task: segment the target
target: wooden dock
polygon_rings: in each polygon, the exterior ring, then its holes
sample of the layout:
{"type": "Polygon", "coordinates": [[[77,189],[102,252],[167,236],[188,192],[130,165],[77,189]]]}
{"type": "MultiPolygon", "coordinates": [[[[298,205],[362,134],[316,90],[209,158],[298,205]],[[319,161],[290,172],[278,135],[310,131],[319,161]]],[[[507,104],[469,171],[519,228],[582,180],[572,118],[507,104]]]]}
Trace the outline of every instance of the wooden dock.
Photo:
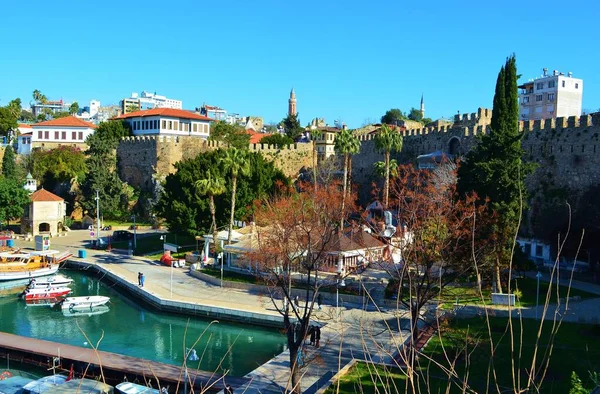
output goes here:
{"type": "MultiPolygon", "coordinates": [[[[183,367],[102,351],[96,352],[92,349],[52,342],[0,332],[0,357],[5,358],[8,354],[10,359],[34,365],[50,367],[54,357],[60,357],[60,365],[63,370],[69,370],[71,365],[75,365],[75,374],[80,376],[89,365],[85,378],[99,378],[101,369],[108,384],[115,385],[125,380],[132,381],[137,381],[143,384],[151,380],[153,387],[169,387],[169,393],[175,393],[176,387],[182,392],[185,380],[183,367]]],[[[227,384],[234,388],[243,386],[248,383],[248,379],[236,377],[225,376],[214,373],[192,369],[188,369],[188,382],[192,382],[194,388],[202,391],[221,391],[227,384]]]]}

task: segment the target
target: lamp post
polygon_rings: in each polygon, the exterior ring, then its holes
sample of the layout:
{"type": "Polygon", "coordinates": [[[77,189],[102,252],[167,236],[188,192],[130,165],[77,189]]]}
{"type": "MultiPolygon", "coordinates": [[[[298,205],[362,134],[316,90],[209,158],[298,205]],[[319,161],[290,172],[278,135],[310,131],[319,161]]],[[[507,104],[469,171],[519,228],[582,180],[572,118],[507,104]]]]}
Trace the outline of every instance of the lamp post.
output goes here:
{"type": "Polygon", "coordinates": [[[336,307],[338,319],[339,319],[340,315],[341,315],[339,307],[339,288],[341,287],[345,287],[345,284],[344,279],[337,278],[336,281],[336,307]]]}
{"type": "Polygon", "coordinates": [[[136,216],[134,213],[132,216],[133,221],[134,239],[134,249],[138,248],[137,247],[137,235],[136,216]]]}
{"type": "Polygon", "coordinates": [[[536,303],[536,313],[535,318],[537,321],[538,317],[539,296],[540,278],[542,277],[541,273],[538,271],[536,275],[537,282],[537,286],[536,303]]]}
{"type": "Polygon", "coordinates": [[[99,190],[96,190],[96,198],[95,196],[96,204],[97,224],[97,246],[99,249],[100,245],[100,220],[99,195],[99,190]]]}
{"type": "MultiPolygon", "coordinates": [[[[172,288],[173,280],[173,261],[171,258],[170,269],[170,297],[172,300],[173,286],[172,288]]],[[[161,235],[160,239],[163,240],[163,256],[166,250],[166,233],[165,235],[161,235]]]]}

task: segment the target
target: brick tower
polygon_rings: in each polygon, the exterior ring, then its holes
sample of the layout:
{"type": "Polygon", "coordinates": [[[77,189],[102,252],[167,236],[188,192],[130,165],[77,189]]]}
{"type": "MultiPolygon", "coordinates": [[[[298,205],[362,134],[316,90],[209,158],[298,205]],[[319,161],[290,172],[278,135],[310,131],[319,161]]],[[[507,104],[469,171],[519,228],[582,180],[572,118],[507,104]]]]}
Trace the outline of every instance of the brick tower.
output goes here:
{"type": "Polygon", "coordinates": [[[296,99],[294,90],[293,87],[290,93],[290,97],[288,101],[288,115],[296,115],[296,99]]]}

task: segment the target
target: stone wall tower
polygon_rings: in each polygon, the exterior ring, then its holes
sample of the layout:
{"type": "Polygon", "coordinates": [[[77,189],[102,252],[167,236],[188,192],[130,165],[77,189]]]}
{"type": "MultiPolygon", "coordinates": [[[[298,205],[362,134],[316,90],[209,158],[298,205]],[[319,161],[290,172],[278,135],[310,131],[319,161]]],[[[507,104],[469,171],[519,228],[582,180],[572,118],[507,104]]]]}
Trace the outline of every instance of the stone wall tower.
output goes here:
{"type": "Polygon", "coordinates": [[[420,110],[422,118],[425,118],[425,114],[424,97],[422,93],[422,95],[420,105],[420,110]]]}
{"type": "Polygon", "coordinates": [[[292,89],[290,93],[290,97],[288,101],[288,115],[296,115],[297,112],[296,107],[296,101],[295,92],[293,88],[292,89]]]}

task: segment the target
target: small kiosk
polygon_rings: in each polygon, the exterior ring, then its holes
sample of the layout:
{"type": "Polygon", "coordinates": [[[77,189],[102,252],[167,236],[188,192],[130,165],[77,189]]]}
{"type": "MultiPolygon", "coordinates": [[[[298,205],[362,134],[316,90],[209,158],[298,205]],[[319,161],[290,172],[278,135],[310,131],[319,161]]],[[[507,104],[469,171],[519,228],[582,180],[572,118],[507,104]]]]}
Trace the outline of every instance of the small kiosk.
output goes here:
{"type": "Polygon", "coordinates": [[[50,236],[46,234],[40,234],[42,235],[37,235],[34,237],[35,243],[35,250],[38,251],[45,251],[50,249],[50,236]]]}

